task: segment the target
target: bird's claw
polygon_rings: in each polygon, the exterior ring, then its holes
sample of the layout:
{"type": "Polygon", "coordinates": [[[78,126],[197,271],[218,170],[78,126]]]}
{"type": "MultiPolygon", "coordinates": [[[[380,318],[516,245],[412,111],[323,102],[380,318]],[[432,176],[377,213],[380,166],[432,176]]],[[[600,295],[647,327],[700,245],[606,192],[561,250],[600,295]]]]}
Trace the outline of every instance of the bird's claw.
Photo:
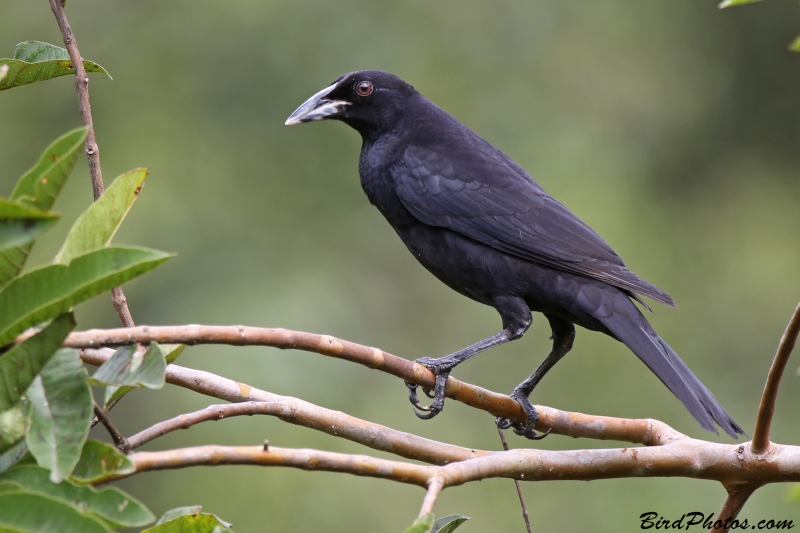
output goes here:
{"type": "Polygon", "coordinates": [[[420,404],[417,392],[418,385],[414,383],[406,381],[405,384],[409,390],[408,394],[410,403],[417,409],[423,411],[429,411],[430,409],[420,404]]]}
{"type": "Polygon", "coordinates": [[[443,410],[445,389],[447,378],[449,377],[450,369],[444,369],[436,364],[437,359],[429,358],[422,358],[415,361],[432,371],[436,376],[436,382],[432,395],[430,387],[422,387],[423,393],[434,401],[428,406],[424,406],[420,404],[417,392],[418,385],[410,382],[405,382],[406,386],[409,390],[409,400],[415,409],[415,415],[419,418],[425,420],[431,419],[437,415],[443,410]]]}
{"type": "Polygon", "coordinates": [[[541,440],[551,433],[551,429],[540,435],[534,430],[534,426],[538,422],[539,418],[538,414],[535,408],[524,394],[515,392],[510,395],[514,399],[519,403],[526,415],[526,421],[523,423],[511,420],[501,417],[497,417],[496,422],[497,426],[502,429],[507,429],[512,428],[515,434],[525,437],[530,440],[541,440]]]}

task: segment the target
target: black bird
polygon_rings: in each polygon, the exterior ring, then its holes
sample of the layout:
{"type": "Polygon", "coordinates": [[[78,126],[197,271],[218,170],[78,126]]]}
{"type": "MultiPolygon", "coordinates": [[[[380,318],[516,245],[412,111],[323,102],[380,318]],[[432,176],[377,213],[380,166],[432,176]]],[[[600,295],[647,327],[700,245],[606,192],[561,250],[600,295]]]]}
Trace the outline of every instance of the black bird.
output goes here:
{"type": "Polygon", "coordinates": [[[486,349],[520,338],[532,324],[531,310],[543,313],[551,325],[553,345],[551,351],[534,373],[515,388],[512,394],[528,416],[525,424],[499,419],[501,427],[513,427],[517,434],[538,439],[533,427],[539,417],[528,397],[541,378],[572,348],[576,325],[606,334],[626,344],[686,407],[705,430],[716,432],[713,421],[732,437],[745,433],[665,341],[659,337],[632,300],[646,306],[640,295],[676,308],[674,301],[667,293],[628,270],[620,257],[601,237],[558,201],[549,196],[518,164],[394,75],[379,70],[347,73],[303,103],[285,122],[289,125],[325,119],[340,120],[360,132],[363,142],[359,164],[362,187],[371,203],[379,209],[414,256],[441,281],[464,296],[495,308],[502,318],[503,331],[445,357],[417,359],[437,376],[435,388],[430,407],[419,405],[415,384],[407,383],[411,403],[426,414],[416,413],[420,418],[430,419],[443,409],[446,378],[455,366],[486,349]]]}

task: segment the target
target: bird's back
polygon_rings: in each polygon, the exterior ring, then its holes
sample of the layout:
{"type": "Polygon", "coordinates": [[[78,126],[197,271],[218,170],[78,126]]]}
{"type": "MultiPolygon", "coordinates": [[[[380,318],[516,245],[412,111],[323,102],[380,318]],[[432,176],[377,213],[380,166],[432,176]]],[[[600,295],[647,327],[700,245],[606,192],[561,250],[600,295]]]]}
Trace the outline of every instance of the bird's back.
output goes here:
{"type": "Polygon", "coordinates": [[[619,255],[593,230],[563,205],[548,195],[540,185],[509,157],[476,134],[462,123],[418,94],[405,119],[391,132],[365,142],[361,162],[362,184],[371,201],[378,206],[392,225],[407,223],[411,218],[424,224],[448,229],[487,245],[498,251],[554,268],[603,281],[631,293],[644,295],[671,306],[676,305],[668,294],[628,270],[619,255]]]}

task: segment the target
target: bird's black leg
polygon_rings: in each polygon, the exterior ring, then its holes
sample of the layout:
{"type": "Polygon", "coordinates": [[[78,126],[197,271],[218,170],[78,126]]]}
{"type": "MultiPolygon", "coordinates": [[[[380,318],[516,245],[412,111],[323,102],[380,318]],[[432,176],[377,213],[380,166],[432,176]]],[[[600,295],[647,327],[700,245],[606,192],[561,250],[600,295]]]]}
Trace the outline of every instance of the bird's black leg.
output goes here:
{"type": "Polygon", "coordinates": [[[453,368],[473,356],[488,349],[522,337],[529,327],[532,320],[529,308],[521,298],[501,296],[493,299],[494,306],[500,313],[503,320],[504,330],[494,335],[447,356],[439,358],[421,358],[414,361],[435,373],[436,379],[433,395],[430,394],[430,389],[423,387],[423,391],[429,397],[434,399],[429,407],[421,406],[416,392],[417,385],[410,382],[405,382],[409,392],[409,399],[414,407],[425,413],[415,412],[418,417],[426,420],[434,417],[443,410],[446,383],[450,373],[453,368]]]}
{"type": "Polygon", "coordinates": [[[499,427],[506,429],[511,427],[517,435],[524,436],[533,440],[538,440],[545,437],[549,432],[537,437],[534,427],[539,418],[538,414],[529,399],[531,393],[542,378],[559,360],[571,350],[575,336],[575,329],[573,324],[556,316],[545,314],[551,324],[553,345],[550,353],[534,372],[525,380],[516,387],[510,396],[518,402],[525,413],[527,418],[525,423],[515,422],[499,417],[497,421],[499,427]]]}

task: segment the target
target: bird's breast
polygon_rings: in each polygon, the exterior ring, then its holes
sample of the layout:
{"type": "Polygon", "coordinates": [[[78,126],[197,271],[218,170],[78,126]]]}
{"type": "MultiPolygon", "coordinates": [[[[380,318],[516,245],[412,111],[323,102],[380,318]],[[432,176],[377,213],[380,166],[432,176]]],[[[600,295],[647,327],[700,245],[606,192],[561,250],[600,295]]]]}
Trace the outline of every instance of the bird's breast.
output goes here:
{"type": "Polygon", "coordinates": [[[408,226],[418,223],[405,207],[398,196],[393,178],[390,171],[392,159],[390,147],[385,143],[377,142],[363,145],[359,165],[359,171],[362,188],[371,204],[375,205],[396,231],[408,226]]]}

